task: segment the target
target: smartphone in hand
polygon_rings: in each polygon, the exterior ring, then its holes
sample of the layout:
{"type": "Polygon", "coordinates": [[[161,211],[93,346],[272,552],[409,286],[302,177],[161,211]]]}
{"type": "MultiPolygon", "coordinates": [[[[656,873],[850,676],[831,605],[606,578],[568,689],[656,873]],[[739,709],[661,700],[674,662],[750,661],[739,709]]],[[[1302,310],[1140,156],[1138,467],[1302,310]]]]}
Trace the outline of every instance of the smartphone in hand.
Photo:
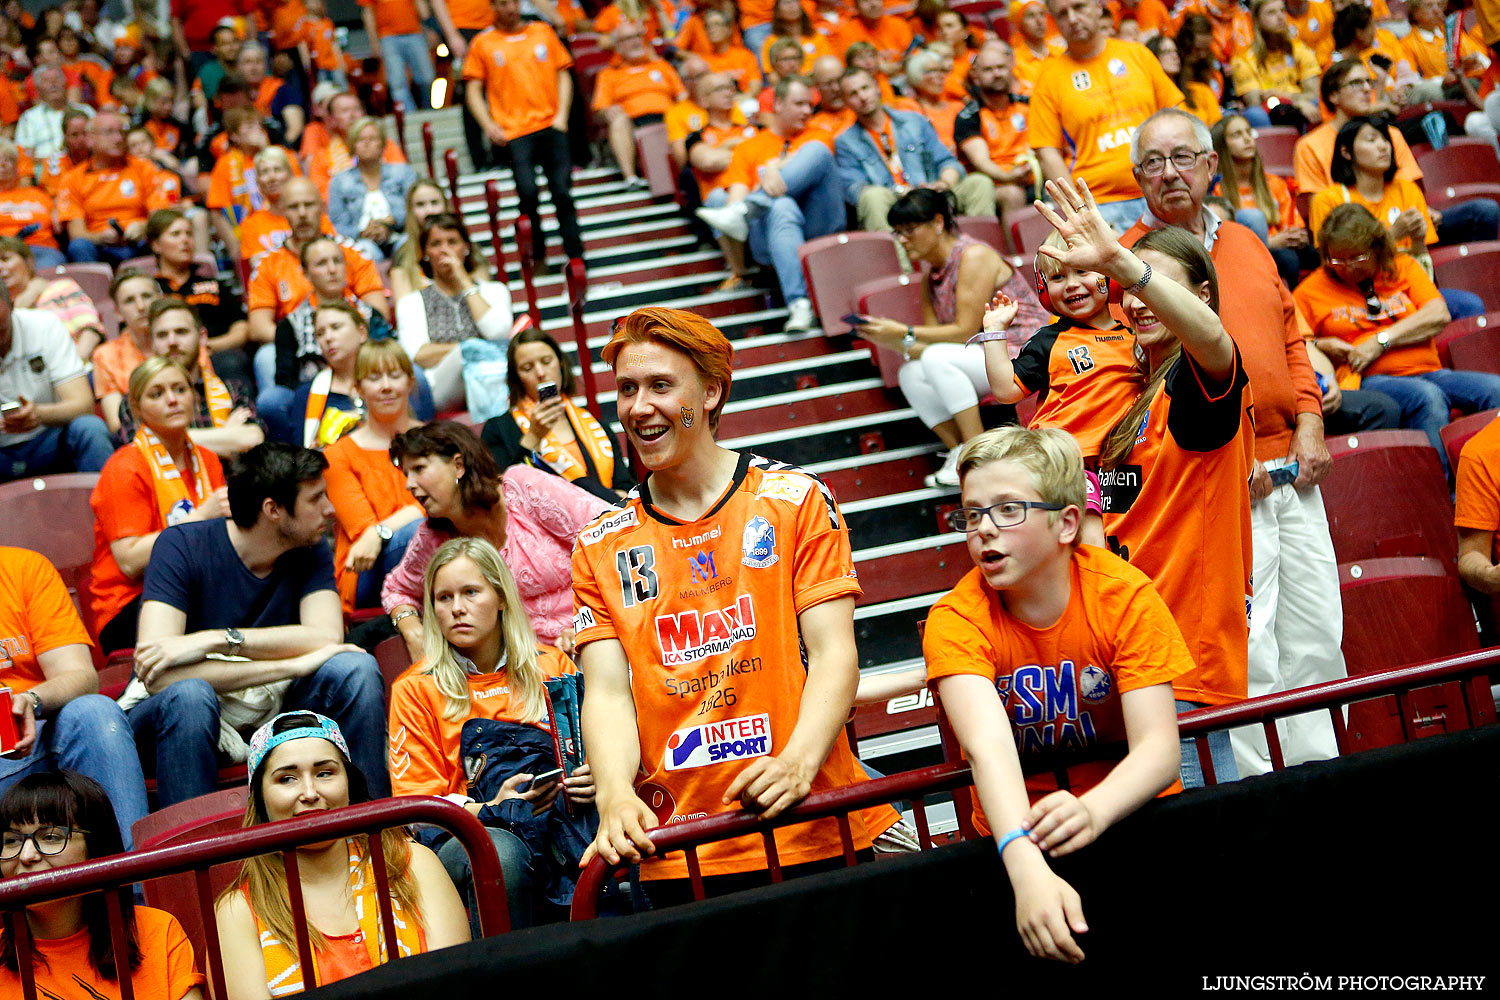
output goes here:
{"type": "Polygon", "coordinates": [[[538,403],[545,403],[559,396],[559,389],[556,382],[548,381],[537,384],[538,403]]]}
{"type": "Polygon", "coordinates": [[[535,776],[524,788],[519,790],[524,793],[535,790],[544,791],[564,777],[564,769],[559,767],[535,776]]]}

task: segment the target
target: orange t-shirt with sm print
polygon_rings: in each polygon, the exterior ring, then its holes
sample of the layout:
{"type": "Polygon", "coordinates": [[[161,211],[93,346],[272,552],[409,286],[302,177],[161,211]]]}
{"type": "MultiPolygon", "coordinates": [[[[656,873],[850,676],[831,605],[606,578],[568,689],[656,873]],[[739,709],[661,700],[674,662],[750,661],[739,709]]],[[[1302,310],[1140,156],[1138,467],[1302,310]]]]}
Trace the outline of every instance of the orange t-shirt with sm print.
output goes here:
{"type": "Polygon", "coordinates": [[[417,14],[416,5],[408,0],[358,0],[360,6],[370,8],[373,14],[377,35],[382,38],[394,36],[417,34],[421,32],[421,24],[417,14]]]}
{"type": "Polygon", "coordinates": [[[1118,466],[1100,471],[1104,528],[1110,547],[1151,579],[1182,633],[1195,667],[1173,682],[1179,700],[1216,705],[1245,699],[1247,688],[1247,649],[1252,567],[1248,479],[1253,463],[1254,431],[1249,382],[1237,347],[1233,372],[1226,383],[1213,385],[1184,351],[1156,390],[1130,453],[1118,466]]]}
{"type": "MultiPolygon", "coordinates": [[[[702,519],[682,523],[653,506],[647,482],[633,490],[624,509],[603,514],[581,533],[572,555],[576,640],[580,648],[597,640],[618,639],[629,662],[642,765],[635,791],[665,825],[729,811],[720,798],[733,779],[756,759],[782,752],[798,720],[807,675],[796,616],[819,604],[860,594],[847,529],[834,498],[819,479],[796,468],[741,453],[730,486],[702,519]]],[[[796,864],[834,856],[843,850],[835,823],[825,820],[774,831],[781,864],[796,864]]],[[[766,860],[760,836],[747,836],[705,846],[698,851],[704,875],[765,870],[766,860]]],[[[810,788],[815,793],[858,782],[861,773],[842,730],[810,788]]],[[[682,854],[643,862],[644,879],[683,878],[688,872],[682,854]]],[[[856,850],[870,843],[864,820],[851,817],[856,850]]]]}
{"type": "Polygon", "coordinates": [[[46,680],[36,657],[64,646],[78,644],[88,646],[92,644],[60,574],[44,556],[28,549],[0,547],[0,593],[6,596],[0,603],[0,684],[19,694],[46,680]]]}
{"type": "MultiPolygon", "coordinates": [[[[930,684],[945,676],[978,675],[995,685],[1021,755],[1078,750],[1115,743],[1124,752],[1127,735],[1121,699],[1128,692],[1170,682],[1193,669],[1193,661],[1170,611],[1144,574],[1111,553],[1095,546],[1079,545],[1069,560],[1069,601],[1062,615],[1047,628],[1032,627],[1008,614],[1000,594],[986,583],[980,570],[974,568],[930,610],[924,634],[923,649],[930,684]]],[[[1068,768],[1069,790],[1079,795],[1103,780],[1118,761],[1108,760],[1076,764],[1068,768]]],[[[1055,774],[1044,772],[1026,777],[1027,792],[1034,801],[1059,788],[1055,774]]],[[[992,832],[978,802],[973,816],[980,833],[987,836],[992,832]]]]}
{"type": "MultiPolygon", "coordinates": [[[[453,720],[445,716],[446,696],[439,690],[435,678],[425,671],[425,661],[418,661],[391,686],[389,711],[389,755],[393,795],[427,795],[468,794],[467,778],[460,755],[460,741],[464,723],[471,719],[521,722],[525,706],[512,690],[507,671],[466,675],[471,708],[465,717],[453,720]]],[[[536,666],[547,679],[577,672],[574,663],[555,648],[539,646],[536,666]]],[[[545,718],[533,724],[550,734],[550,720],[545,718]]]]}
{"type": "Polygon", "coordinates": [[[22,186],[0,193],[0,236],[16,237],[33,246],[41,246],[59,249],[55,234],[55,203],[45,190],[31,186],[22,186]],[[21,231],[32,224],[38,228],[22,238],[21,231]]]}
{"type": "MultiPolygon", "coordinates": [[[[700,130],[701,140],[711,147],[716,147],[738,139],[747,140],[756,135],[756,127],[746,124],[720,127],[709,124],[700,130]]],[[[728,170],[715,173],[706,172],[694,166],[692,170],[695,178],[698,182],[701,196],[706,198],[711,191],[718,187],[724,186],[723,176],[728,170]]]]}
{"type": "Polygon", "coordinates": [[[483,82],[491,116],[509,141],[549,128],[559,109],[557,74],[573,65],[573,59],[550,26],[537,22],[526,22],[518,32],[508,33],[493,27],[473,39],[463,65],[463,79],[483,82]]]}
{"type": "Polygon", "coordinates": [[[1098,56],[1081,62],[1064,52],[1044,61],[1036,78],[1031,96],[1030,145],[1035,149],[1072,150],[1069,167],[1073,176],[1085,180],[1100,203],[1141,197],[1130,160],[1130,138],[1138,126],[1159,109],[1181,105],[1184,96],[1145,46],[1111,39],[1098,56]]]}
{"type": "Polygon", "coordinates": [[[1418,211],[1426,221],[1426,231],[1419,245],[1408,235],[1397,242],[1397,248],[1409,252],[1420,251],[1421,246],[1436,243],[1438,238],[1424,195],[1416,183],[1396,177],[1384,186],[1379,201],[1371,203],[1357,188],[1339,184],[1332,184],[1315,194],[1309,208],[1311,234],[1316,244],[1321,228],[1331,212],[1341,204],[1352,203],[1361,205],[1388,228],[1393,225],[1404,211],[1411,209],[1418,211]]]}

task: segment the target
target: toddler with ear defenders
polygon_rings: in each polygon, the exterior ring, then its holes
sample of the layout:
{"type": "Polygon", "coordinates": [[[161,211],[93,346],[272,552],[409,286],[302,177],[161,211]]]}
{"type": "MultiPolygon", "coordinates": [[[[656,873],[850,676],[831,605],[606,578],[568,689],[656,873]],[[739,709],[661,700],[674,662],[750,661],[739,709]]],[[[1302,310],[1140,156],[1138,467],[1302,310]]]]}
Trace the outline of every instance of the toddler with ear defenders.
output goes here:
{"type": "MultiPolygon", "coordinates": [[[[1121,291],[1103,274],[1069,268],[1040,252],[1034,260],[1036,292],[1043,307],[1060,318],[1039,330],[1012,362],[1006,349],[1005,330],[1016,315],[1016,304],[1002,293],[996,295],[984,317],[982,331],[969,341],[984,343],[988,379],[993,396],[1001,403],[1016,403],[1036,392],[1039,398],[1030,427],[1055,427],[1073,434],[1083,454],[1089,480],[1088,501],[1083,536],[1086,543],[1103,544],[1097,479],[1093,473],[1104,439],[1139,391],[1133,334],[1111,313],[1111,305],[1119,301],[1121,291]]],[[[1059,250],[1068,248],[1055,232],[1045,241],[1059,250]]]]}

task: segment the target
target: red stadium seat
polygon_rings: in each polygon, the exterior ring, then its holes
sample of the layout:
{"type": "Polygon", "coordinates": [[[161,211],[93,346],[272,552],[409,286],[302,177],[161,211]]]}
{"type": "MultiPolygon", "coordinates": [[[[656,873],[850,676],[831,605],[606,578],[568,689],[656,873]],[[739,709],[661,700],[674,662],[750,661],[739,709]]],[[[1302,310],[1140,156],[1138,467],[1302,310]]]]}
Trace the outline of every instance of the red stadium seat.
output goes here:
{"type": "MultiPolygon", "coordinates": [[[[132,833],[136,849],[169,846],[241,829],[249,793],[242,780],[239,786],[175,804],[148,815],[134,824],[132,833]]],[[[144,882],[143,888],[146,904],[165,910],[177,918],[193,946],[197,967],[203,971],[206,942],[203,924],[196,901],[193,875],[185,873],[144,882]]],[[[214,897],[233,882],[239,868],[237,863],[215,865],[208,873],[214,897]]]]}
{"type": "Polygon", "coordinates": [[[0,545],[30,549],[43,555],[57,568],[70,592],[76,596],[84,585],[92,564],[94,543],[92,510],[88,501],[100,476],[96,473],[69,473],[21,480],[0,485],[0,545]]]}
{"type": "Polygon", "coordinates": [[[1461,259],[1477,254],[1481,255],[1493,251],[1500,251],[1500,241],[1483,241],[1433,248],[1430,252],[1434,268],[1461,259]]]}
{"type": "Polygon", "coordinates": [[[1444,426],[1440,433],[1449,459],[1450,467],[1456,471],[1460,454],[1464,445],[1500,414],[1500,409],[1491,409],[1461,417],[1444,426]]]}
{"type": "Polygon", "coordinates": [[[830,335],[848,334],[852,328],[840,318],[856,310],[855,286],[876,278],[902,274],[894,238],[890,233],[853,231],[825,236],[804,243],[798,251],[810,296],[825,332],[830,335]]]}
{"type": "MultiPolygon", "coordinates": [[[[920,274],[904,274],[882,278],[856,286],[854,291],[859,313],[868,316],[888,318],[913,325],[922,323],[922,295],[920,274]]],[[[897,387],[897,372],[905,361],[899,353],[870,342],[872,359],[880,370],[885,385],[889,388],[897,387]]]]}
{"type": "Polygon", "coordinates": [[[381,641],[376,647],[374,654],[381,672],[385,689],[388,693],[395,680],[411,666],[412,662],[403,637],[398,635],[381,641]]]}
{"type": "Polygon", "coordinates": [[[1434,191],[1450,185],[1485,183],[1500,185],[1500,161],[1493,146],[1486,140],[1466,137],[1452,137],[1444,149],[1425,152],[1417,157],[1417,163],[1423,173],[1423,184],[1431,203],[1434,191]]]}
{"type": "Polygon", "coordinates": [[[1019,210],[1009,213],[1009,230],[1012,246],[1016,254],[1021,255],[1030,263],[1040,245],[1053,231],[1052,227],[1034,206],[1027,206],[1019,210]]]}
{"type": "MultiPolygon", "coordinates": [[[[1448,566],[1426,557],[1350,561],[1339,565],[1344,619],[1343,650],[1349,675],[1366,674],[1479,649],[1477,626],[1461,584],[1448,566]]],[[[1411,693],[1407,719],[1413,738],[1467,727],[1460,683],[1452,683],[1411,693]]],[[[1403,742],[1402,712],[1395,696],[1350,705],[1348,722],[1351,741],[1361,750],[1403,742]]],[[[1480,705],[1481,723],[1494,720],[1493,705],[1480,705]]]]}
{"type": "Polygon", "coordinates": [[[1285,177],[1294,176],[1294,149],[1299,136],[1297,129],[1284,126],[1271,126],[1255,129],[1256,145],[1261,157],[1264,168],[1267,172],[1285,177]]]}
{"type": "Polygon", "coordinates": [[[109,299],[109,288],[114,274],[109,264],[96,262],[63,264],[55,268],[54,275],[58,277],[67,277],[73,279],[94,303],[109,299]]]}
{"type": "Polygon", "coordinates": [[[1444,289],[1462,289],[1478,295],[1483,301],[1486,311],[1500,310],[1500,283],[1496,279],[1500,272],[1500,242],[1466,244],[1451,249],[1456,253],[1433,256],[1435,285],[1444,289]]]}
{"type": "Polygon", "coordinates": [[[1446,185],[1427,184],[1426,189],[1426,196],[1429,206],[1441,210],[1451,205],[1475,199],[1483,199],[1496,200],[1500,195],[1500,183],[1486,182],[1472,182],[1446,185]]]}
{"type": "MultiPolygon", "coordinates": [[[[1478,330],[1488,329],[1493,326],[1500,330],[1500,312],[1493,312],[1451,321],[1434,340],[1441,364],[1447,367],[1458,367],[1453,364],[1449,351],[1449,346],[1452,342],[1478,330]]],[[[1492,370],[1484,367],[1476,370],[1492,370]]]]}
{"type": "Polygon", "coordinates": [[[1457,546],[1453,525],[1453,507],[1447,481],[1438,456],[1424,432],[1410,430],[1382,430],[1328,438],[1327,443],[1334,464],[1321,487],[1336,557],[1340,563],[1380,558],[1426,556],[1436,560],[1456,576],[1457,546]]]}
{"type": "MultiPolygon", "coordinates": [[[[1465,334],[1450,339],[1445,345],[1449,359],[1450,367],[1463,370],[1480,371],[1500,374],[1500,325],[1475,327],[1465,334]]],[[[1479,320],[1486,318],[1481,316],[1470,319],[1479,320]]]]}
{"type": "Polygon", "coordinates": [[[962,216],[957,218],[956,223],[961,233],[985,243],[1002,254],[1008,253],[1004,239],[1002,226],[998,217],[990,215],[962,216]]]}
{"type": "Polygon", "coordinates": [[[648,182],[650,195],[654,198],[671,198],[677,193],[677,172],[671,161],[665,126],[660,124],[636,128],[635,136],[638,162],[641,176],[648,182]]]}

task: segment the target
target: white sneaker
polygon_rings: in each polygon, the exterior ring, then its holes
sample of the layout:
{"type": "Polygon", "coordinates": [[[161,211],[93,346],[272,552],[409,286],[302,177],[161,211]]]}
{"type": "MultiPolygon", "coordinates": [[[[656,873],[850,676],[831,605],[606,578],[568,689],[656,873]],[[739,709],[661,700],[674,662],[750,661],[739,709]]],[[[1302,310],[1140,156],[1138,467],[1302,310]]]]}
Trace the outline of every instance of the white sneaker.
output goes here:
{"type": "Polygon", "coordinates": [[[748,204],[742,201],[731,205],[716,208],[704,207],[697,209],[695,214],[710,227],[735,240],[742,242],[747,241],[749,231],[748,204]]]}
{"type": "Polygon", "coordinates": [[[816,320],[812,304],[808,298],[804,297],[793,300],[788,306],[789,316],[784,326],[784,331],[807,331],[813,329],[816,325],[816,320]]]}
{"type": "Polygon", "coordinates": [[[958,472],[958,458],[961,448],[954,448],[947,453],[944,463],[939,470],[925,477],[925,485],[930,488],[945,487],[957,487],[960,483],[958,472]]]}

